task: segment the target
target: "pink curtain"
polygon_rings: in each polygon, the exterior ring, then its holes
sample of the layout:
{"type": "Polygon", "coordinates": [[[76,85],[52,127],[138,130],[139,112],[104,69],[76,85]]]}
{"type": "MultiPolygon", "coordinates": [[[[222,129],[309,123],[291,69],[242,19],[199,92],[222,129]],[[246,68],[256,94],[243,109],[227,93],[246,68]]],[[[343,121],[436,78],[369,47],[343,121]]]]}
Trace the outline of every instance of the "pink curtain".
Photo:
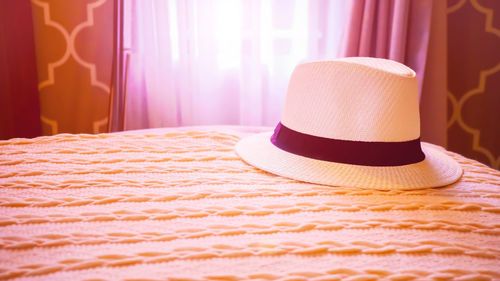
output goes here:
{"type": "Polygon", "coordinates": [[[416,71],[419,82],[419,90],[421,105],[421,138],[426,141],[445,146],[446,140],[446,1],[421,0],[417,1],[403,0],[350,0],[347,18],[339,54],[341,57],[354,56],[365,56],[386,58],[398,61],[407,65],[416,71]]]}
{"type": "Polygon", "coordinates": [[[235,124],[248,125],[274,125],[279,121],[290,74],[296,64],[306,60],[336,58],[345,14],[346,1],[342,0],[327,1],[323,0],[308,1],[302,0],[279,1],[255,0],[210,0],[204,1],[124,0],[124,23],[125,79],[124,92],[126,92],[125,129],[187,125],[235,124]]]}

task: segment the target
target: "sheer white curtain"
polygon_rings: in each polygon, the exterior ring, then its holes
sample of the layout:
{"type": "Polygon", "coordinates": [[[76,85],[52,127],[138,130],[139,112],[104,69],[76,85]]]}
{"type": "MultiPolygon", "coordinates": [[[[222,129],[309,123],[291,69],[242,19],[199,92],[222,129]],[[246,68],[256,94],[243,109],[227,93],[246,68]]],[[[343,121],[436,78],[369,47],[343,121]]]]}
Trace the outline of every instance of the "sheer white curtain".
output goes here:
{"type": "Polygon", "coordinates": [[[337,54],[345,11],[345,0],[328,1],[284,0],[280,1],[256,0],[124,0],[124,49],[129,55],[129,62],[126,71],[126,129],[188,125],[231,124],[252,125],[275,125],[280,118],[281,110],[291,72],[297,63],[307,60],[335,58],[337,54]]]}

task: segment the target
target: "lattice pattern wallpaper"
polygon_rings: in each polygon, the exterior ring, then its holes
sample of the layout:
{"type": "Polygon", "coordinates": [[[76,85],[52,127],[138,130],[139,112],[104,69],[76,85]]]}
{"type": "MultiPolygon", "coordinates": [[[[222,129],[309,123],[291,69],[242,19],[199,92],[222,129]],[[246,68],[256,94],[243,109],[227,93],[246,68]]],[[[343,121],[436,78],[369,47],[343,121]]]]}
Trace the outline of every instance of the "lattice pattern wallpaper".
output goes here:
{"type": "Polygon", "coordinates": [[[458,152],[466,156],[480,161],[496,169],[500,169],[500,0],[448,0],[448,19],[448,149],[458,152]]]}
{"type": "Polygon", "coordinates": [[[48,135],[60,133],[98,133],[107,131],[108,102],[110,91],[113,39],[113,0],[80,0],[76,1],[60,0],[31,0],[34,26],[41,110],[42,131],[44,135],[48,135]]]}

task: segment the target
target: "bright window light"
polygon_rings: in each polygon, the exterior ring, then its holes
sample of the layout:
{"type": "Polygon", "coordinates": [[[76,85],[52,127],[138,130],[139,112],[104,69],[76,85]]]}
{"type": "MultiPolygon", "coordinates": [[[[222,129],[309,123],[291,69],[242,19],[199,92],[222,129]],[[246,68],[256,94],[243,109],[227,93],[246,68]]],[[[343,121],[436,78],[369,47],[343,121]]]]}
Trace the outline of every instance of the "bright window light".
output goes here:
{"type": "Polygon", "coordinates": [[[217,49],[217,64],[221,69],[238,67],[240,65],[241,57],[241,22],[242,18],[241,16],[242,10],[240,1],[228,0],[218,0],[216,3],[215,34],[217,49]]]}

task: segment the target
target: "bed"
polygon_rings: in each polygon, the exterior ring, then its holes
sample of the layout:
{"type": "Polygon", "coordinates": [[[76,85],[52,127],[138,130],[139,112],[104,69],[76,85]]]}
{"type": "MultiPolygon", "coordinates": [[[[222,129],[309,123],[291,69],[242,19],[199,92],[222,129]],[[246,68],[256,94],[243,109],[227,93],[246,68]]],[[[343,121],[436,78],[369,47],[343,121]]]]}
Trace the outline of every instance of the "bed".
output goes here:
{"type": "Polygon", "coordinates": [[[244,136],[273,128],[217,126],[135,131],[117,134],[81,135],[64,134],[30,139],[13,139],[0,142],[0,280],[445,280],[500,280],[500,172],[452,152],[445,152],[463,165],[464,175],[460,181],[447,187],[412,191],[378,191],[303,183],[261,171],[243,162],[233,151],[234,144],[244,136]]]}

